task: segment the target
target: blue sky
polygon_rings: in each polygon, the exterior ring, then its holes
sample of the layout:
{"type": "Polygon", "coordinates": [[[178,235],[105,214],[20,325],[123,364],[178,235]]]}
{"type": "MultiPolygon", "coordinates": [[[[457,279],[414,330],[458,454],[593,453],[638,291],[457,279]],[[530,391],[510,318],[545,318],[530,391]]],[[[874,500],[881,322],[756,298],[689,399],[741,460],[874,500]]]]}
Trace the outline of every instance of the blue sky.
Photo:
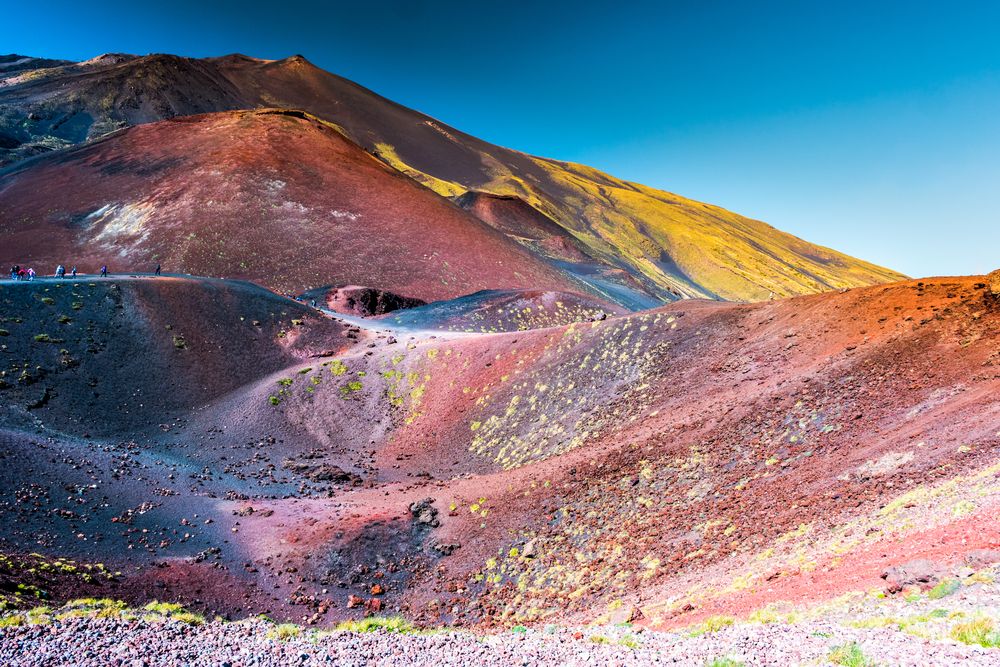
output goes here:
{"type": "Polygon", "coordinates": [[[237,52],[270,59],[301,53],[314,63],[489,141],[536,154],[587,163],[622,177],[730,208],[808,239],[916,276],[980,273],[1000,267],[1000,3],[979,2],[713,2],[419,2],[244,2],[174,0],[169,3],[100,2],[5,3],[2,19],[16,30],[5,29],[0,51],[79,60],[110,51],[206,56],[237,52]]]}

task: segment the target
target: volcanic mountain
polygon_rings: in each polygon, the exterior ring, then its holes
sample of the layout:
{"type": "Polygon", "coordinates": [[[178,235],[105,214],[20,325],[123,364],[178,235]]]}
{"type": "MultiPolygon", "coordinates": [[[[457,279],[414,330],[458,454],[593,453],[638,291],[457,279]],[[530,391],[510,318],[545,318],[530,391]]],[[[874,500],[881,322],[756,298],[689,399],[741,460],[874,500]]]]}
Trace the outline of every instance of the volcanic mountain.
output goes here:
{"type": "MultiPolygon", "coordinates": [[[[682,297],[755,300],[898,280],[899,274],[805,242],[766,225],[722,209],[610,176],[586,166],[537,157],[489,144],[316,67],[300,56],[268,62],[238,55],[200,60],[163,55],[137,56],[110,54],[81,63],[66,64],[15,58],[18,70],[0,74],[0,161],[15,163],[15,172],[0,172],[0,208],[7,235],[0,260],[53,264],[73,260],[21,241],[29,236],[10,233],[50,225],[56,238],[88,228],[87,215],[95,214],[127,228],[133,213],[117,188],[121,178],[141,180],[150,172],[167,173],[156,155],[170,148],[143,143],[162,133],[126,133],[103,148],[126,142],[134,152],[118,171],[66,169],[62,181],[70,198],[49,187],[45,203],[26,201],[27,186],[11,187],[10,182],[39,183],[30,172],[51,169],[64,158],[78,165],[80,153],[55,154],[44,160],[16,164],[29,156],[101,137],[120,128],[198,113],[279,107],[303,110],[339,129],[347,139],[442,198],[452,198],[560,273],[562,284],[531,285],[583,290],[634,309],[682,297]],[[96,192],[80,210],[78,192],[96,192]],[[83,221],[68,220],[66,214],[83,215],[83,221]]],[[[142,210],[152,249],[133,239],[110,240],[101,252],[124,252],[121,263],[145,262],[166,251],[161,240],[182,232],[212,237],[211,220],[241,218],[247,211],[243,200],[230,204],[228,188],[171,192],[168,179],[160,178],[161,196],[142,210]],[[187,202],[185,214],[165,203],[177,198],[187,202]],[[153,232],[165,220],[170,232],[153,232]]],[[[320,245],[289,242],[269,257],[172,249],[175,268],[202,274],[244,276],[280,289],[306,277],[297,273],[282,281],[271,271],[276,265],[309,264],[318,253],[348,264],[324,277],[315,274],[331,264],[307,269],[309,281],[293,284],[296,291],[336,282],[334,278],[354,271],[331,232],[320,245]],[[246,262],[242,271],[218,268],[246,262]]],[[[249,211],[253,229],[281,224],[282,207],[303,203],[269,191],[260,178],[244,185],[244,196],[271,201],[274,218],[266,223],[268,209],[249,211]]],[[[273,154],[273,179],[295,186],[296,163],[311,163],[305,141],[297,149],[273,154]]],[[[432,264],[439,291],[453,297],[469,291],[464,276],[449,282],[442,258],[422,258],[432,264]]],[[[348,209],[327,207],[311,211],[317,228],[340,229],[348,209]]],[[[526,286],[494,276],[490,266],[482,268],[484,287],[506,289],[526,286]]],[[[390,290],[398,285],[379,283],[381,268],[364,263],[372,272],[349,281],[390,290]]],[[[446,245],[447,227],[428,238],[446,245]]],[[[254,141],[226,134],[226,140],[244,146],[254,141]]],[[[201,120],[189,128],[230,122],[201,120]]],[[[403,253],[420,257],[418,246],[403,253]]],[[[507,263],[508,271],[527,272],[507,263]]],[[[180,142],[179,131],[168,138],[180,142]]]]}

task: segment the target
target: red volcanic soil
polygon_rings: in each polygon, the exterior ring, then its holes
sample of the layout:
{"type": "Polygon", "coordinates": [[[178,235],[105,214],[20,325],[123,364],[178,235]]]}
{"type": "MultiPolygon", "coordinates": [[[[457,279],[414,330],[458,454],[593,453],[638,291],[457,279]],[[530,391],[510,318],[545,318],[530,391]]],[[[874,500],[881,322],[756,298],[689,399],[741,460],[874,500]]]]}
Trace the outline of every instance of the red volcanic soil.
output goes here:
{"type": "Polygon", "coordinates": [[[581,285],[471,215],[368,155],[329,125],[300,113],[264,110],[189,117],[134,127],[87,145],[48,156],[8,171],[0,184],[0,232],[3,236],[0,263],[29,265],[48,273],[60,262],[91,271],[106,263],[114,270],[149,270],[159,262],[165,270],[253,280],[277,290],[295,293],[326,283],[370,285],[427,300],[452,297],[481,289],[529,287],[576,291],[581,285]]]}
{"type": "Polygon", "coordinates": [[[490,225],[546,255],[572,262],[595,262],[594,258],[586,254],[586,248],[567,231],[546,215],[518,197],[493,195],[488,193],[470,191],[457,198],[456,203],[490,225]]]}
{"type": "MultiPolygon", "coordinates": [[[[978,547],[997,547],[991,537],[1000,500],[1000,402],[1000,301],[982,277],[929,279],[757,304],[684,301],[657,310],[547,328],[491,334],[381,332],[392,316],[369,330],[338,326],[325,335],[315,322],[316,348],[323,337],[358,343],[332,357],[299,357],[282,367],[250,367],[244,384],[190,408],[151,409],[169,429],[86,439],[40,410],[36,421],[6,432],[10,460],[0,465],[6,522],[0,526],[2,548],[104,561],[123,572],[121,587],[140,600],[159,584],[209,610],[234,609],[328,622],[369,612],[400,612],[424,622],[507,624],[597,619],[610,609],[636,607],[650,626],[682,625],[719,612],[740,615],[775,601],[822,601],[850,590],[884,587],[883,569],[922,555],[951,565],[978,547]],[[203,565],[194,596],[182,572],[203,565]]],[[[50,401],[85,391],[87,374],[52,373],[50,401]]],[[[215,318],[231,318],[250,304],[222,302],[215,318]]],[[[178,351],[164,340],[143,354],[167,358],[178,351]]],[[[134,367],[116,378],[117,386],[146,382],[134,367]]],[[[19,350],[41,345],[17,330],[19,350]]]]}

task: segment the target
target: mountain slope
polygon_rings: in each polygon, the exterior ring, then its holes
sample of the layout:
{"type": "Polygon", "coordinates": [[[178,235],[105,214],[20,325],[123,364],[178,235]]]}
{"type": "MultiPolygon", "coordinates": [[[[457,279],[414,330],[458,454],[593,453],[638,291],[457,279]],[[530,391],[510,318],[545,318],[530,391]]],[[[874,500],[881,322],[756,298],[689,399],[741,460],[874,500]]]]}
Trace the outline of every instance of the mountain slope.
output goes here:
{"type": "Polygon", "coordinates": [[[32,146],[91,138],[108,128],[201,111],[264,107],[301,108],[342,128],[360,146],[443,196],[458,197],[472,191],[519,198],[562,227],[582,250],[585,257],[563,266],[582,278],[597,276],[590,284],[593,290],[607,282],[630,289],[637,282],[645,294],[660,300],[687,297],[753,300],[864,285],[900,279],[902,275],[803,241],[764,224],[721,209],[616,178],[589,167],[542,158],[491,145],[381,97],[357,84],[323,71],[299,56],[277,61],[264,61],[237,55],[203,60],[157,55],[138,58],[126,56],[96,59],[85,64],[45,69],[0,81],[0,131],[26,144],[0,151],[0,160],[17,160],[32,146]],[[87,131],[70,132],[62,128],[75,123],[87,131]]]}
{"type": "Polygon", "coordinates": [[[106,262],[113,271],[149,271],[158,262],[168,271],[250,279],[271,288],[294,293],[326,283],[375,285],[430,301],[499,286],[579,291],[582,286],[481,221],[376,160],[342,136],[337,129],[300,112],[238,111],[186,117],[133,127],[87,144],[13,166],[0,181],[0,263],[34,264],[36,269],[49,274],[59,262],[92,272],[106,262]]]}

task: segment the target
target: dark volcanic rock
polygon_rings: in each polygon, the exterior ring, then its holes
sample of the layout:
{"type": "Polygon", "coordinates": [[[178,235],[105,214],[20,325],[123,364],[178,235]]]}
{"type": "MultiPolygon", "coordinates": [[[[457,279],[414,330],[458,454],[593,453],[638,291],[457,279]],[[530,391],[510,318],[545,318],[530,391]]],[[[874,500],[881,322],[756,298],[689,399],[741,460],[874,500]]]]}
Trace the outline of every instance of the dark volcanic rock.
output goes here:
{"type": "Polygon", "coordinates": [[[412,503],[409,507],[410,512],[417,523],[427,525],[431,527],[437,527],[441,524],[437,518],[438,510],[432,506],[434,502],[434,498],[427,498],[421,501],[412,503]]]}
{"type": "Polygon", "coordinates": [[[288,459],[283,462],[283,467],[292,473],[300,475],[314,482],[331,482],[339,484],[352,484],[361,482],[361,478],[357,475],[346,471],[335,465],[305,461],[297,461],[288,459]]]}

